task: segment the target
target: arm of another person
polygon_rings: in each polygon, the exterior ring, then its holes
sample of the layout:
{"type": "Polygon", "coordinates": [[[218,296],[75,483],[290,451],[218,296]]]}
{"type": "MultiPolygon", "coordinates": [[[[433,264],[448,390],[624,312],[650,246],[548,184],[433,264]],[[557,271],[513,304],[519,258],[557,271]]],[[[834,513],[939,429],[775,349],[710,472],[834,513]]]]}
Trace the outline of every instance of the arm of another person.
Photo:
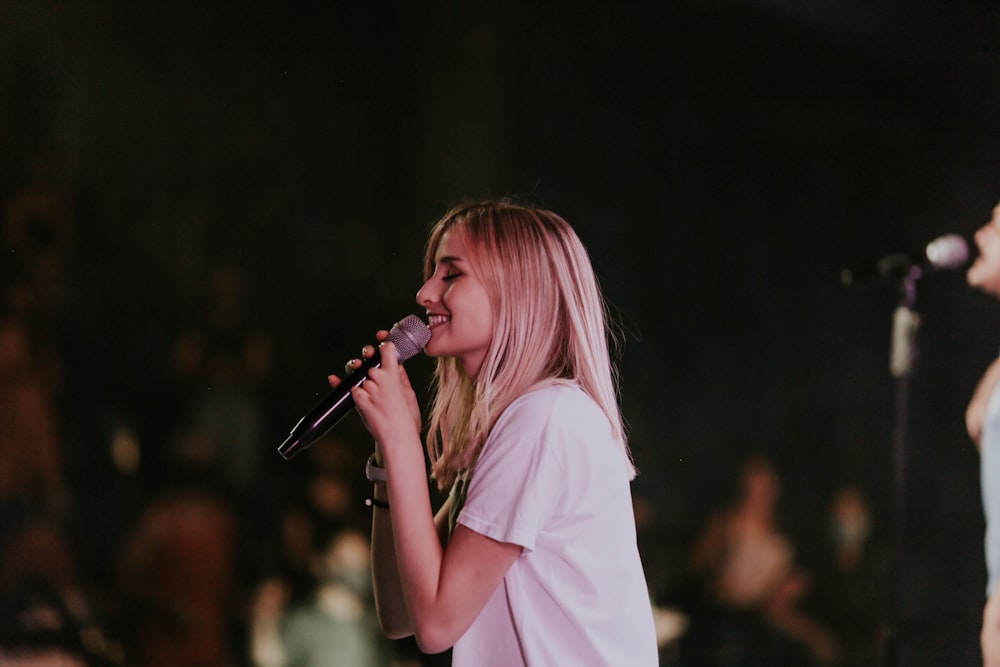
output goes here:
{"type": "Polygon", "coordinates": [[[966,422],[967,430],[976,447],[980,449],[980,440],[990,398],[1000,378],[1000,358],[997,358],[988,368],[980,380],[969,403],[966,413],[966,422]]]}
{"type": "MultiPolygon", "coordinates": [[[[990,365],[977,386],[966,412],[966,424],[970,437],[981,452],[981,465],[989,467],[994,459],[990,452],[984,452],[981,442],[982,432],[990,399],[1000,378],[1000,358],[990,365]]],[[[981,645],[984,667],[1000,667],[1000,595],[995,590],[988,600],[984,609],[981,633],[981,645]]],[[[1000,507],[992,507],[1000,498],[1000,494],[985,488],[984,498],[986,515],[993,521],[1000,519],[1000,507]]],[[[990,562],[1000,550],[1000,545],[991,544],[991,532],[988,528],[986,540],[987,569],[991,571],[999,566],[990,562]]],[[[994,476],[984,471],[985,478],[994,476]]]]}
{"type": "Polygon", "coordinates": [[[984,667],[1000,667],[1000,593],[996,592],[988,599],[983,614],[983,623],[981,633],[981,645],[984,667]]]}
{"type": "MultiPolygon", "coordinates": [[[[440,514],[437,523],[432,512],[419,427],[415,426],[410,408],[415,400],[405,372],[399,364],[395,346],[387,342],[381,348],[381,367],[372,369],[366,382],[352,390],[355,403],[382,451],[388,480],[386,486],[391,518],[390,528],[399,580],[418,646],[425,652],[436,653],[450,648],[472,624],[510,567],[522,553],[521,546],[497,541],[459,525],[444,547],[440,538],[440,514]]],[[[385,528],[380,525],[378,539],[384,543],[385,528]]]]}
{"type": "MultiPolygon", "coordinates": [[[[980,447],[981,484],[984,512],[986,518],[985,545],[986,564],[989,582],[988,587],[990,596],[984,609],[981,641],[984,663],[987,667],[1000,667],[1000,588],[997,581],[1000,576],[1000,487],[997,482],[1000,478],[1000,443],[994,433],[990,433],[988,438],[983,438],[980,447]]],[[[995,417],[988,417],[992,428],[995,417]]]]}

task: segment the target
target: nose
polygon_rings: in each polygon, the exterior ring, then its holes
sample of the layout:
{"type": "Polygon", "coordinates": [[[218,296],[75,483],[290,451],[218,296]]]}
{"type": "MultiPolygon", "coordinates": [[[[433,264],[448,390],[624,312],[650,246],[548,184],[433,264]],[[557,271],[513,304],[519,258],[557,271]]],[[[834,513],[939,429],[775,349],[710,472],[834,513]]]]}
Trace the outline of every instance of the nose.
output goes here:
{"type": "Polygon", "coordinates": [[[420,305],[426,307],[434,302],[432,294],[433,290],[431,286],[431,281],[429,280],[423,284],[416,294],[416,302],[420,305]]]}

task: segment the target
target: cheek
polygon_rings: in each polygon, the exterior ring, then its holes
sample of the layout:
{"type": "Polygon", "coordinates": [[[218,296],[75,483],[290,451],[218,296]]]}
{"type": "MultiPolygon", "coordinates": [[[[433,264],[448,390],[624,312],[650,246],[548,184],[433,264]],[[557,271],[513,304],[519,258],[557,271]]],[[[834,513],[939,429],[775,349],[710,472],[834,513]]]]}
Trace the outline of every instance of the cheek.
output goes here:
{"type": "Polygon", "coordinates": [[[496,327],[496,318],[493,312],[492,305],[484,292],[480,298],[479,303],[478,324],[481,331],[490,338],[492,338],[492,334],[496,327]]]}
{"type": "Polygon", "coordinates": [[[491,341],[493,338],[493,330],[496,329],[496,322],[491,311],[487,310],[483,315],[483,318],[481,324],[483,332],[487,342],[491,341]]]}
{"type": "Polygon", "coordinates": [[[439,291],[438,302],[447,310],[451,311],[450,302],[453,301],[461,301],[460,297],[456,299],[453,294],[453,290],[455,289],[456,285],[453,283],[445,285],[443,289],[439,291]]]}

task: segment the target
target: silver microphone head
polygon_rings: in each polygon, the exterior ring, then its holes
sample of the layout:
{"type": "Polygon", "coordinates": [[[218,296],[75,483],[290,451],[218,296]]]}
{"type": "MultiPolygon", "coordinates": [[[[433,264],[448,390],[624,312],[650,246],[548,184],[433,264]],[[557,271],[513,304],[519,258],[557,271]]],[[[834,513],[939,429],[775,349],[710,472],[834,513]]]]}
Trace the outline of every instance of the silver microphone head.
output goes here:
{"type": "Polygon", "coordinates": [[[957,269],[966,263],[969,257],[969,250],[967,242],[960,234],[949,234],[937,238],[928,244],[926,250],[926,256],[931,267],[938,269],[957,269]]]}
{"type": "Polygon", "coordinates": [[[422,350],[429,341],[431,336],[430,328],[416,315],[409,315],[392,326],[387,339],[396,345],[399,360],[404,361],[412,357],[422,350]]]}

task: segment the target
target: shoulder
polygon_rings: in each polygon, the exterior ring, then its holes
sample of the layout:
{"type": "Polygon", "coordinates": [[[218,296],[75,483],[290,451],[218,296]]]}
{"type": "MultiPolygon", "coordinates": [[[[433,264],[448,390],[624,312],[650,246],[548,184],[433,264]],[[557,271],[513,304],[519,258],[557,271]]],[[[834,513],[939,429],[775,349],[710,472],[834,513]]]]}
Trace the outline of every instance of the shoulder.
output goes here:
{"type": "Polygon", "coordinates": [[[595,434],[594,429],[599,433],[610,427],[606,417],[596,402],[577,385],[569,382],[555,382],[534,388],[513,401],[502,413],[493,430],[502,432],[512,428],[516,429],[531,428],[540,438],[555,431],[581,431],[595,434]]]}
{"type": "Polygon", "coordinates": [[[502,417],[529,415],[548,415],[564,413],[579,414],[590,412],[600,413],[600,409],[596,402],[577,385],[567,381],[557,381],[535,387],[514,400],[503,413],[502,417]]]}
{"type": "Polygon", "coordinates": [[[577,449],[582,441],[593,446],[614,440],[610,423],[598,404],[577,385],[569,382],[560,381],[533,388],[511,403],[496,422],[487,441],[534,441],[536,446],[550,448],[560,443],[577,449]]]}

